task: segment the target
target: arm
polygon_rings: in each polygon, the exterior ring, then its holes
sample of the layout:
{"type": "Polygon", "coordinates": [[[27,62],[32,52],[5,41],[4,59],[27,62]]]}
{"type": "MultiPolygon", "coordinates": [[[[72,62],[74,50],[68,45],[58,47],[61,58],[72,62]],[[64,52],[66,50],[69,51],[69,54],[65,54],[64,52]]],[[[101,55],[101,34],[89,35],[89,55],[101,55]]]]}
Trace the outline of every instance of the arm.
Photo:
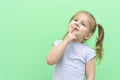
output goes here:
{"type": "Polygon", "coordinates": [[[94,80],[95,74],[95,65],[94,58],[92,59],[86,63],[86,80],[94,80]]]}
{"type": "Polygon", "coordinates": [[[46,60],[49,65],[53,65],[56,64],[59,59],[60,59],[64,52],[68,44],[72,41],[76,39],[76,36],[72,33],[74,29],[75,28],[70,28],[69,32],[68,33],[62,42],[57,46],[54,45],[52,48],[52,50],[51,50],[46,58],[46,60]]]}
{"type": "Polygon", "coordinates": [[[52,49],[49,53],[46,58],[46,60],[49,65],[53,65],[60,59],[63,54],[66,47],[68,43],[64,41],[63,41],[57,46],[54,45],[52,48],[52,49]]]}

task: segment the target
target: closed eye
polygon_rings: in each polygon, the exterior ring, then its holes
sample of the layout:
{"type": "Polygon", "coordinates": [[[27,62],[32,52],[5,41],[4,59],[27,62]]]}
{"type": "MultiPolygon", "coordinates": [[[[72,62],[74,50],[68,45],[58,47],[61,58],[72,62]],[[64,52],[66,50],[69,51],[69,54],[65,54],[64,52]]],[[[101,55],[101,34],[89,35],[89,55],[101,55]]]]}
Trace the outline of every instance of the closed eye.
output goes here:
{"type": "Polygon", "coordinates": [[[81,23],[82,25],[86,27],[87,26],[83,23],[81,23]]]}
{"type": "Polygon", "coordinates": [[[74,19],[74,21],[78,21],[78,19],[74,19]]]}

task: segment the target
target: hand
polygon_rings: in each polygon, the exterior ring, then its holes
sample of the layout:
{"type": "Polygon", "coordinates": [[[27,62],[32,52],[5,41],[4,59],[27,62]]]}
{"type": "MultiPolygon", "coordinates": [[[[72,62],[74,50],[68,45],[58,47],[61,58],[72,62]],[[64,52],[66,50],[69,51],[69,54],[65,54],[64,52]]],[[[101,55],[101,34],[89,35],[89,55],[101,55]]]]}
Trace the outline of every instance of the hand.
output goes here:
{"type": "Polygon", "coordinates": [[[74,33],[73,35],[74,27],[72,27],[70,28],[68,33],[64,39],[64,42],[65,40],[68,44],[69,43],[74,40],[76,40],[76,37],[74,33]]]}

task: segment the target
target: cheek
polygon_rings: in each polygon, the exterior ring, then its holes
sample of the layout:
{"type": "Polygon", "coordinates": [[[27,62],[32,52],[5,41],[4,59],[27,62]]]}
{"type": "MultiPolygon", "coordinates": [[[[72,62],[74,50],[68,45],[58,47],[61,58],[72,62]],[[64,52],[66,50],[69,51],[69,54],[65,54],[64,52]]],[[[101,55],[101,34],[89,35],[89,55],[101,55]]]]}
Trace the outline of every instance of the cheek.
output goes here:
{"type": "Polygon", "coordinates": [[[84,33],[88,33],[88,29],[86,27],[82,26],[80,28],[80,32],[84,33]]]}
{"type": "Polygon", "coordinates": [[[68,26],[68,31],[69,29],[70,31],[72,24],[71,22],[68,26]]]}
{"type": "Polygon", "coordinates": [[[88,29],[84,26],[82,25],[79,26],[80,30],[84,31],[88,29]]]}
{"type": "Polygon", "coordinates": [[[68,24],[72,26],[74,23],[73,21],[72,21],[68,24]]]}
{"type": "Polygon", "coordinates": [[[89,32],[85,29],[80,29],[79,32],[75,32],[78,34],[76,35],[82,37],[87,36],[85,35],[89,32]]]}
{"type": "Polygon", "coordinates": [[[70,25],[69,23],[68,28],[71,28],[71,24],[70,25]]]}
{"type": "Polygon", "coordinates": [[[68,27],[68,31],[70,31],[71,26],[69,24],[68,27]]]}

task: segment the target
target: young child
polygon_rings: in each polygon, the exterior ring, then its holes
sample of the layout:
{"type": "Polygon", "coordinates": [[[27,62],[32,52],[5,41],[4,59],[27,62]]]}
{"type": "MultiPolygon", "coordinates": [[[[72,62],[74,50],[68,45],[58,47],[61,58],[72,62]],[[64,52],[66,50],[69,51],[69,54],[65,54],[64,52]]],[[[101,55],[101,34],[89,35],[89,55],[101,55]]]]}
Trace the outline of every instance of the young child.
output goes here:
{"type": "Polygon", "coordinates": [[[101,61],[103,52],[102,50],[102,46],[104,35],[104,31],[101,25],[96,23],[96,21],[93,15],[86,11],[80,11],[73,15],[73,17],[71,19],[68,27],[68,31],[65,36],[63,40],[57,40],[55,41],[53,46],[52,49],[48,55],[47,54],[46,60],[49,65],[54,65],[55,63],[55,69],[53,77],[53,80],[84,80],[86,77],[86,80],[94,80],[95,74],[95,56],[99,62],[101,61]],[[87,46],[84,42],[90,38],[93,34],[95,31],[98,26],[98,37],[96,43],[96,47],[95,51],[91,48],[87,46]]]}

